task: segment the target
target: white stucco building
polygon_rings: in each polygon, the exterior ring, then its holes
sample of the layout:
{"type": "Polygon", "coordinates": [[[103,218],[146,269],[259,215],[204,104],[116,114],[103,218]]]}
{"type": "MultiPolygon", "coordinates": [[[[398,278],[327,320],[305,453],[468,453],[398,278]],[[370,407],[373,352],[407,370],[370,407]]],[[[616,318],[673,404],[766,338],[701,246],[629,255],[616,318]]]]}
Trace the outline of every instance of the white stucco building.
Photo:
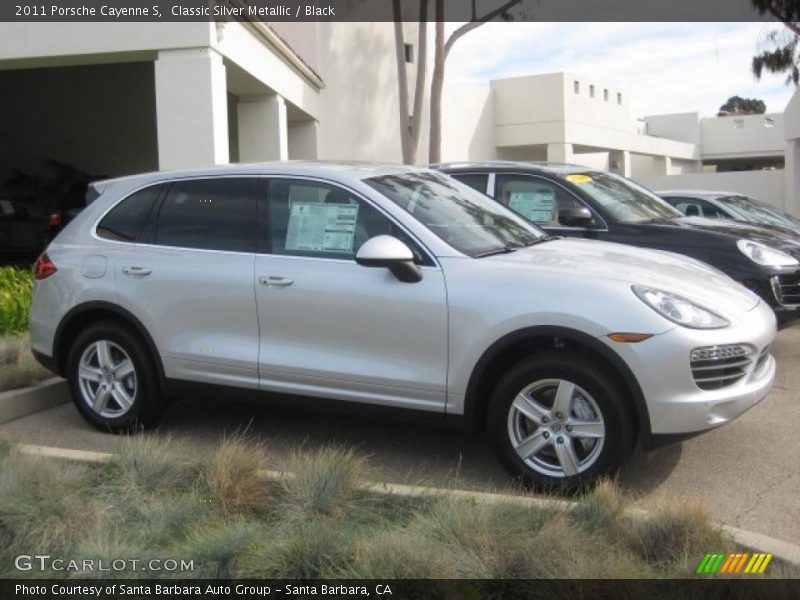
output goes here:
{"type": "MultiPolygon", "coordinates": [[[[183,23],[0,23],[0,137],[0,182],[15,170],[34,172],[46,158],[54,158],[92,174],[112,176],[148,170],[281,159],[401,161],[394,27],[392,23],[183,23]]],[[[800,190],[800,103],[795,96],[784,114],[741,117],[701,118],[695,113],[650,116],[637,120],[629,113],[630,91],[568,72],[494,80],[483,86],[460,85],[446,80],[443,104],[443,161],[500,159],[567,161],[612,170],[656,187],[727,188],[752,194],[795,211],[794,190],[800,190]]],[[[416,25],[405,24],[409,84],[415,80],[416,25]]],[[[427,110],[423,117],[418,163],[427,163],[427,110]]]]}

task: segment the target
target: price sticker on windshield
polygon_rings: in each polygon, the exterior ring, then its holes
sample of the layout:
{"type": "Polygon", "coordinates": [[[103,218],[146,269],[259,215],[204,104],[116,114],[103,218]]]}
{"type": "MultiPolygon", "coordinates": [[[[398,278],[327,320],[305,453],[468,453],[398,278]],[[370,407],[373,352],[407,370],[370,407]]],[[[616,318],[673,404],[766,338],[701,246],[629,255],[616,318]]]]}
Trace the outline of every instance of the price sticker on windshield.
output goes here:
{"type": "Polygon", "coordinates": [[[570,174],[565,177],[566,180],[572,183],[580,184],[583,183],[588,183],[592,181],[592,179],[590,176],[583,174],[570,174]]]}

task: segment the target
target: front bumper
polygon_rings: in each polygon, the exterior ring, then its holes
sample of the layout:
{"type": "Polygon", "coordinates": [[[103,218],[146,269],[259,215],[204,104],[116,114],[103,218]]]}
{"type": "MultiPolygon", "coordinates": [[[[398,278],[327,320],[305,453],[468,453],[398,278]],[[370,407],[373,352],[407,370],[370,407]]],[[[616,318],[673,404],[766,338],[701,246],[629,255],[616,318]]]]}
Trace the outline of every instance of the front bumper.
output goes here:
{"type": "Polygon", "coordinates": [[[606,338],[603,340],[628,363],[636,377],[643,393],[650,421],[650,433],[655,436],[693,434],[714,428],[733,420],[764,398],[774,383],[776,367],[775,359],[770,355],[758,362],[758,358],[771,345],[776,333],[776,319],[771,309],[763,302],[736,320],[734,325],[718,330],[696,330],[678,327],[637,344],[616,343],[606,338]],[[692,373],[690,358],[692,349],[727,345],[746,344],[754,348],[750,364],[744,368],[744,377],[719,389],[707,390],[699,388],[692,373]]]}

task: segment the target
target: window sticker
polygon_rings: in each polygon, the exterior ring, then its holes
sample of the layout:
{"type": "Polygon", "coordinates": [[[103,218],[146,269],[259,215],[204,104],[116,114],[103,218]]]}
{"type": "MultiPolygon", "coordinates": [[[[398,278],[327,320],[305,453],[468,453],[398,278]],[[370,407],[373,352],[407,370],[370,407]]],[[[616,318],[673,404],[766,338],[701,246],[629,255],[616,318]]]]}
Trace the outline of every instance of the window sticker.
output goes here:
{"type": "Polygon", "coordinates": [[[526,192],[511,192],[509,200],[509,208],[519,213],[532,222],[541,223],[549,223],[553,218],[555,202],[555,195],[553,191],[548,189],[541,189],[536,191],[526,192]]]}
{"type": "Polygon", "coordinates": [[[353,248],[359,204],[342,204],[293,202],[291,206],[290,216],[287,231],[285,249],[295,251],[337,252],[351,253],[353,248]]]}
{"type": "Polygon", "coordinates": [[[0,214],[5,215],[3,216],[13,215],[15,211],[14,212],[14,207],[11,201],[4,199],[0,199],[0,214]]]}
{"type": "Polygon", "coordinates": [[[577,184],[584,183],[588,183],[593,181],[591,177],[587,175],[583,174],[573,174],[565,176],[565,180],[577,184]]]}

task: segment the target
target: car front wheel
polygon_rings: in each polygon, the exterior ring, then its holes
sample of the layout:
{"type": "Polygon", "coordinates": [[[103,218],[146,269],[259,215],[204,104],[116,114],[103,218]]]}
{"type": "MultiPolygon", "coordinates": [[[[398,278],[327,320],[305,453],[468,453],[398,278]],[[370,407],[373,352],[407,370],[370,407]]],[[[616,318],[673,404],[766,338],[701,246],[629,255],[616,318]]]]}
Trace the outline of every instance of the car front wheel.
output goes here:
{"type": "Polygon", "coordinates": [[[77,337],[68,357],[68,379],[74,402],[85,419],[98,428],[113,432],[131,431],[151,425],[158,419],[163,408],[163,404],[150,355],[138,336],[126,327],[111,321],[93,324],[77,337]]]}
{"type": "Polygon", "coordinates": [[[498,382],[489,406],[488,427],[495,448],[502,461],[511,472],[537,488],[567,490],[581,487],[619,468],[628,459],[635,440],[633,422],[623,389],[594,362],[582,356],[560,351],[527,359],[512,367],[498,382]]]}

